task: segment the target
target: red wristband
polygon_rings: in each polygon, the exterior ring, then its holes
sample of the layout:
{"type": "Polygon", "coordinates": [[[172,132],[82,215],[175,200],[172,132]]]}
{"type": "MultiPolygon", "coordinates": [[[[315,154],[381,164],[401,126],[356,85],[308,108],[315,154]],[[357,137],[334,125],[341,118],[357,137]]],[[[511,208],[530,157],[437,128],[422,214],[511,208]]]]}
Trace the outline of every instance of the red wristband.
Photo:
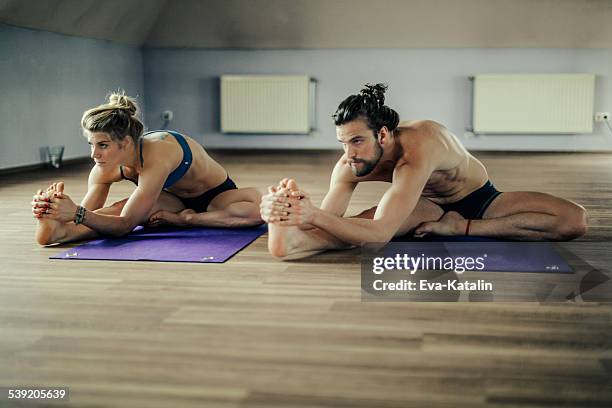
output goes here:
{"type": "Polygon", "coordinates": [[[471,219],[468,219],[467,221],[465,233],[465,236],[469,236],[469,232],[470,228],[471,219]]]}

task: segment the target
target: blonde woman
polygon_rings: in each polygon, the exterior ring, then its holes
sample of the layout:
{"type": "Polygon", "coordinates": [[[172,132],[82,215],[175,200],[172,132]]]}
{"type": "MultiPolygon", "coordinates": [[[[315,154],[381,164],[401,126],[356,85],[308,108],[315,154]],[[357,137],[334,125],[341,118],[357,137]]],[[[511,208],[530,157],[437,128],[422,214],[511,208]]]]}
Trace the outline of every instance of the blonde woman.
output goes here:
{"type": "Polygon", "coordinates": [[[211,158],[200,144],[189,137],[173,131],[155,131],[143,133],[144,126],[137,116],[138,108],[133,99],[121,93],[115,93],[110,95],[107,103],[85,111],[81,122],[84,133],[91,147],[91,157],[95,163],[89,175],[87,193],[79,206],[64,192],[63,183],[54,183],[45,191],[39,190],[32,201],[32,211],[38,222],[36,236],[37,242],[42,245],[88,239],[101,235],[120,236],[127,234],[136,226],[141,224],[187,226],[236,227],[254,226],[263,223],[259,214],[260,193],[254,188],[238,188],[221,165],[211,158]],[[130,180],[137,185],[130,197],[104,208],[111,184],[125,179],[130,180]]]}

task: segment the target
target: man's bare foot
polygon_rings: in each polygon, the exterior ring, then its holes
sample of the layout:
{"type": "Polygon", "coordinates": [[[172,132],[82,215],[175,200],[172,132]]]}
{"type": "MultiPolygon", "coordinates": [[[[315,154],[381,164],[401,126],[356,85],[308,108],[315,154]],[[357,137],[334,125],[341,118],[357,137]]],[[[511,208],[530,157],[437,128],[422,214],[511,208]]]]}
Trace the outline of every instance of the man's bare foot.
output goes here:
{"type": "Polygon", "coordinates": [[[168,226],[185,227],[192,226],[190,221],[192,215],[197,213],[191,209],[186,209],[177,213],[169,212],[171,211],[162,210],[157,212],[150,217],[148,225],[151,226],[168,226]]]}
{"type": "Polygon", "coordinates": [[[425,222],[417,227],[414,233],[414,237],[423,237],[429,235],[454,236],[465,234],[467,220],[458,213],[453,211],[451,211],[444,214],[441,219],[435,222],[425,222]]]}
{"type": "MultiPolygon", "coordinates": [[[[55,243],[59,243],[66,236],[66,223],[46,218],[43,216],[37,219],[36,240],[39,245],[49,245],[55,243]]],[[[54,193],[63,192],[64,190],[64,183],[59,181],[58,183],[54,183],[46,189],[42,194],[48,197],[52,197],[54,193]]]]}
{"type": "MultiPolygon", "coordinates": [[[[269,235],[268,238],[268,251],[274,256],[280,258],[287,258],[299,244],[298,242],[299,237],[302,232],[299,227],[293,226],[281,226],[271,223],[268,226],[269,235]]],[[[299,189],[296,182],[293,179],[289,180],[283,179],[278,187],[285,186],[290,191],[298,191],[299,189]]]]}

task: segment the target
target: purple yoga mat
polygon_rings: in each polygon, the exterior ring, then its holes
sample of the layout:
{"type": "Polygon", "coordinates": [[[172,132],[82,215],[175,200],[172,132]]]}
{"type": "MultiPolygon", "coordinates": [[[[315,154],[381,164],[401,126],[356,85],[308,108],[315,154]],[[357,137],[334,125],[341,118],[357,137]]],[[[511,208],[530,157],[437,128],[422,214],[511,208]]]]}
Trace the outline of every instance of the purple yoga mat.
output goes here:
{"type": "Polygon", "coordinates": [[[139,227],[125,237],[109,239],[100,239],[91,241],[50,257],[52,259],[109,260],[144,261],[219,263],[223,263],[267,231],[267,225],[257,227],[236,229],[206,228],[178,229],[160,228],[147,229],[139,227]]]}

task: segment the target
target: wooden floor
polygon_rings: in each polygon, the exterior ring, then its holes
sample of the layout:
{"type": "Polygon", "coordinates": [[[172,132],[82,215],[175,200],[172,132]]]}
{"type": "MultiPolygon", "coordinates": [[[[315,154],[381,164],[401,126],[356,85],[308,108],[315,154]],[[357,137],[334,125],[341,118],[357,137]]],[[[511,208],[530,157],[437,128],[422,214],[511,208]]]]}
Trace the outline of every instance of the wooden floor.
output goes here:
{"type": "MultiPolygon", "coordinates": [[[[4,223],[0,232],[0,386],[70,386],[70,407],[378,407],[612,407],[612,305],[595,303],[485,303],[361,302],[359,260],[357,251],[334,252],[300,262],[282,263],[267,255],[265,235],[225,264],[158,263],[48,260],[60,248],[40,248],[33,241],[35,225],[28,206],[33,192],[55,180],[65,180],[68,194],[79,199],[85,193],[87,166],[76,166],[57,171],[51,170],[0,176],[0,211],[4,223]]],[[[548,192],[582,203],[592,215],[586,241],[612,241],[612,154],[478,154],[488,167],[492,179],[501,190],[535,190],[548,192]]],[[[318,205],[327,187],[329,174],[337,154],[315,152],[310,154],[215,154],[241,186],[266,186],[285,176],[296,177],[318,205]]],[[[359,186],[350,213],[375,204],[385,185],[359,186]]],[[[111,199],[122,199],[133,187],[126,181],[113,189],[111,199]]]]}

